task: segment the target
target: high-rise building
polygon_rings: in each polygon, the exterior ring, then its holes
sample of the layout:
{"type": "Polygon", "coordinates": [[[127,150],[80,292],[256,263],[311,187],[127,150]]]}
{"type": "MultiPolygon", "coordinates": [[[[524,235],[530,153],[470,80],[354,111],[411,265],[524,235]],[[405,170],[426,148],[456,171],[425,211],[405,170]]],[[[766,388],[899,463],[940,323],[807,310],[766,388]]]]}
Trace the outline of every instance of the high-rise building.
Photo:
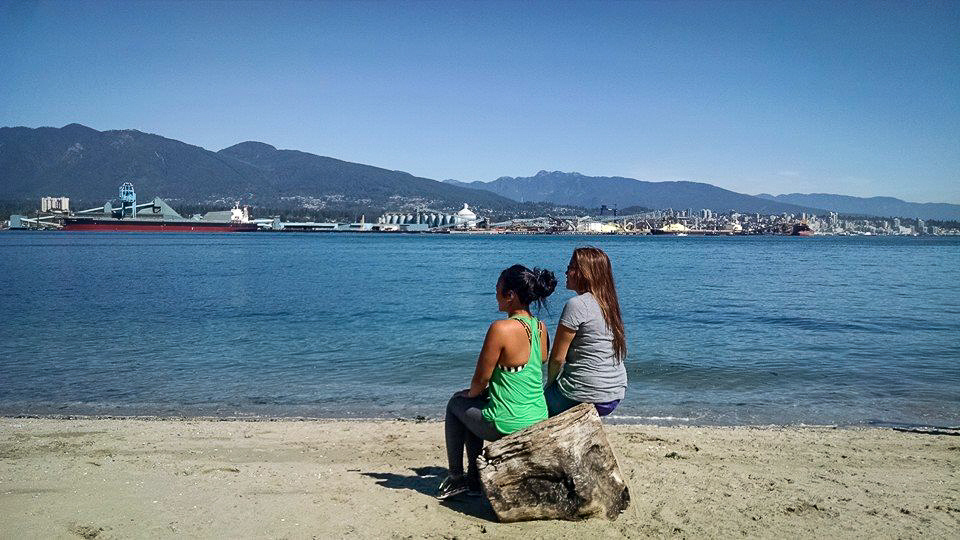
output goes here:
{"type": "Polygon", "coordinates": [[[58,212],[69,213],[69,197],[41,197],[41,212],[58,212]]]}

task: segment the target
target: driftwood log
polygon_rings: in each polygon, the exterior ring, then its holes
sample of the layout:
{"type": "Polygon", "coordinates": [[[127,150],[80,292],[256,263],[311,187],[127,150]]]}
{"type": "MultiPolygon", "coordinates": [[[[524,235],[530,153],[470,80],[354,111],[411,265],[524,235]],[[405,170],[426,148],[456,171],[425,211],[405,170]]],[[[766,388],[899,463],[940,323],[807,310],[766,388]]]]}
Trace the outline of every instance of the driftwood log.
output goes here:
{"type": "Polygon", "coordinates": [[[629,504],[629,491],[623,480],[618,464],[603,430],[602,423],[593,404],[582,404],[554,417],[488,445],[477,459],[483,488],[499,520],[505,522],[541,519],[583,520],[597,515],[615,520],[629,504]]]}

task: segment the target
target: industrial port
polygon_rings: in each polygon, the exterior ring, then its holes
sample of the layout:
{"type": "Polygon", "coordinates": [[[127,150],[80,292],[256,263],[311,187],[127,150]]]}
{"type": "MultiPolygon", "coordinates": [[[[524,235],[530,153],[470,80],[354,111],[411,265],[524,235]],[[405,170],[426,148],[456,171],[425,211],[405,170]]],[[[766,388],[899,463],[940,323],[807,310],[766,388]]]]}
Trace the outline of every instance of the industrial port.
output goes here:
{"type": "Polygon", "coordinates": [[[834,211],[824,216],[783,214],[778,215],[744,214],[734,211],[719,214],[705,208],[699,211],[666,209],[623,215],[603,205],[598,216],[550,216],[509,220],[496,222],[476,214],[466,202],[458,212],[447,212],[423,208],[411,211],[388,212],[369,222],[362,214],[355,222],[308,222],[284,221],[278,217],[253,219],[249,207],[237,204],[230,210],[216,211],[185,217],[159,197],[139,204],[133,184],[125,181],[119,188],[118,198],[95,208],[72,211],[68,197],[43,197],[38,211],[34,216],[11,215],[3,228],[13,230],[116,231],[141,232],[331,232],[457,234],[546,234],[720,236],[769,234],[801,236],[824,235],[892,235],[955,234],[959,232],[926,225],[919,217],[914,224],[902,223],[898,217],[891,220],[880,218],[841,219],[834,211]]]}

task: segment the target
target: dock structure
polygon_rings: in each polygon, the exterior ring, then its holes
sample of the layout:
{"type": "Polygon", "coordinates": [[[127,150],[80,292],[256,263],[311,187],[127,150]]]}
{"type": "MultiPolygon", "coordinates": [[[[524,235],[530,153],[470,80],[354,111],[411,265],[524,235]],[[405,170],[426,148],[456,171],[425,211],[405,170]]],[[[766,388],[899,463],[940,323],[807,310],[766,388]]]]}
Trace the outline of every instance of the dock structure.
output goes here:
{"type": "MultiPolygon", "coordinates": [[[[518,218],[497,222],[478,216],[465,202],[459,211],[437,210],[424,207],[389,211],[368,222],[361,214],[356,222],[314,221],[287,221],[277,217],[251,219],[249,206],[237,206],[230,210],[209,212],[187,218],[178,213],[160,198],[139,204],[131,183],[125,182],[119,189],[119,201],[115,199],[99,207],[71,212],[67,197],[44,197],[41,206],[48,211],[31,216],[12,215],[7,225],[11,229],[124,230],[172,232],[189,231],[228,232],[247,231],[292,232],[435,233],[613,235],[718,236],[757,234],[789,234],[794,220],[792,215],[762,217],[738,212],[716,213],[712,210],[675,209],[644,210],[624,215],[601,206],[599,215],[565,215],[518,218]]],[[[815,232],[824,227],[812,217],[810,229],[815,232]]],[[[836,216],[831,215],[834,234],[839,226],[836,216]]]]}
{"type": "Polygon", "coordinates": [[[387,229],[382,228],[381,224],[366,222],[363,215],[357,222],[350,223],[332,222],[307,222],[283,221],[279,217],[255,219],[251,221],[256,224],[259,230],[264,231],[287,232],[388,232],[387,229]]]}
{"type": "Polygon", "coordinates": [[[14,214],[9,217],[8,229],[15,230],[40,229],[54,230],[62,228],[62,216],[58,215],[39,215],[35,218],[31,218],[27,216],[14,214]]]}
{"type": "Polygon", "coordinates": [[[652,228],[650,222],[643,215],[634,215],[604,216],[595,217],[587,216],[565,216],[526,218],[513,219],[491,224],[490,227],[506,233],[519,234],[617,234],[638,235],[649,234],[652,228]]]}

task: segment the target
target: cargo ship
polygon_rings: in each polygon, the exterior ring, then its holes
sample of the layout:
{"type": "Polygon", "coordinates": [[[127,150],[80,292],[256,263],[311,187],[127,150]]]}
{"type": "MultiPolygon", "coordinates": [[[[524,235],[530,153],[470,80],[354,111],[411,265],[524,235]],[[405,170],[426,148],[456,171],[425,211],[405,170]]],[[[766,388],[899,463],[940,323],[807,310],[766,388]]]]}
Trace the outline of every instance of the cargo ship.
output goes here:
{"type": "Polygon", "coordinates": [[[101,207],[85,210],[66,215],[61,218],[62,230],[69,231],[125,231],[148,232],[252,232],[258,229],[257,224],[250,220],[249,207],[236,205],[232,210],[205,213],[202,217],[184,218],[159,197],[150,202],[138,205],[132,184],[128,182],[120,186],[120,203],[116,208],[110,201],[101,207]]]}
{"type": "Polygon", "coordinates": [[[122,231],[145,232],[249,232],[258,230],[256,223],[207,221],[186,219],[177,221],[160,219],[132,219],[81,217],[64,217],[62,230],[69,231],[122,231]]]}

